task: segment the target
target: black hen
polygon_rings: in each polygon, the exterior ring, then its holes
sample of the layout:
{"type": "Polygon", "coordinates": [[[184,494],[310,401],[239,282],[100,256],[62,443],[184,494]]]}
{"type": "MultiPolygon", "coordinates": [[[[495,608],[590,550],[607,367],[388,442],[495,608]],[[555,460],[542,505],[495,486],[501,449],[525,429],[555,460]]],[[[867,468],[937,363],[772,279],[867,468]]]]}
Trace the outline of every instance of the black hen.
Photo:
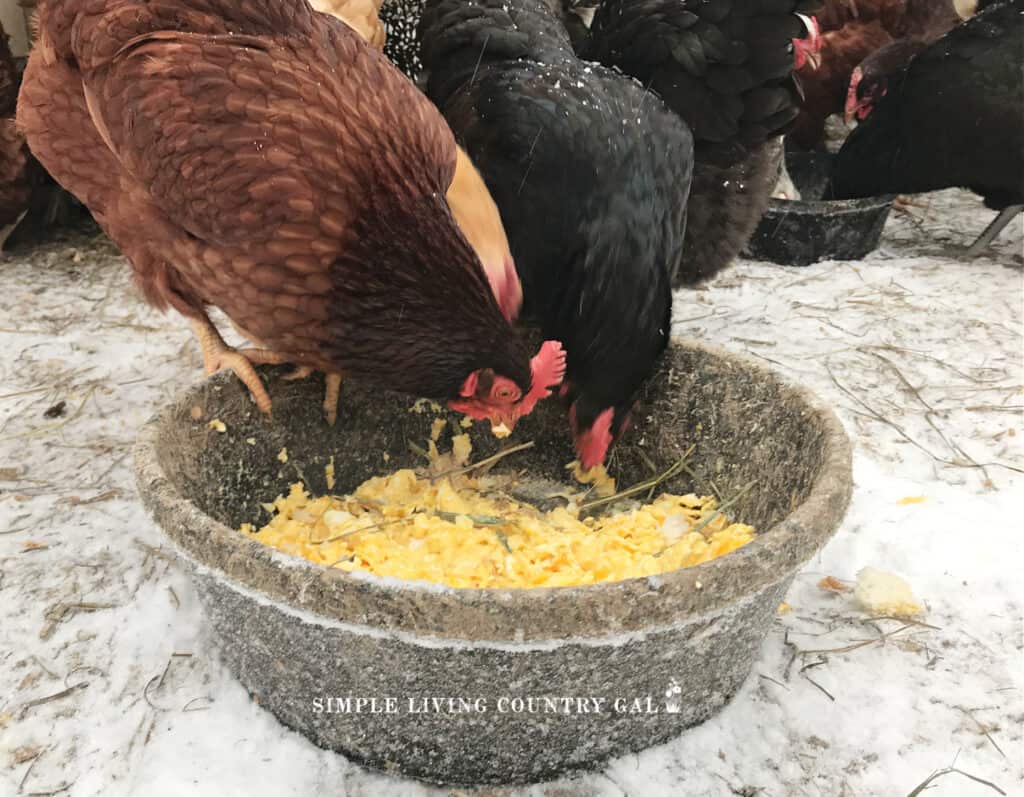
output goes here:
{"type": "Polygon", "coordinates": [[[804,39],[808,26],[796,14],[812,12],[819,4],[814,0],[602,0],[591,24],[589,41],[583,55],[634,76],[663,99],[668,107],[683,117],[694,133],[696,161],[725,167],[747,157],[767,141],[783,133],[800,111],[800,93],[794,73],[795,53],[794,40],[804,39]]]}
{"type": "Polygon", "coordinates": [[[695,141],[695,171],[689,206],[690,224],[676,284],[692,284],[715,274],[734,260],[751,235],[766,208],[777,178],[780,151],[776,142],[800,113],[801,94],[795,72],[797,61],[817,46],[817,26],[796,14],[812,14],[821,4],[816,0],[603,0],[597,9],[581,54],[634,76],[657,95],[691,127],[695,141]]]}
{"type": "Polygon", "coordinates": [[[989,3],[985,9],[918,53],[907,63],[888,66],[894,70],[881,76],[863,64],[855,90],[859,93],[859,115],[868,117],[848,138],[836,159],[832,188],[836,198],[866,197],[889,193],[919,193],[951,187],[967,187],[981,196],[988,207],[1003,212],[970,251],[976,254],[1019,212],[1024,201],[1024,75],[1020,61],[1024,45],[1024,0],[989,3]]]}
{"type": "Polygon", "coordinates": [[[769,205],[773,191],[778,183],[783,155],[782,140],[778,138],[768,142],[740,161],[727,167],[695,162],[688,212],[688,221],[682,261],[674,283],[676,287],[691,286],[711,277],[733,262],[746,245],[769,205]]]}
{"type": "Polygon", "coordinates": [[[637,391],[666,347],[670,332],[671,276],[680,261],[692,164],[692,138],[685,124],[633,81],[617,72],[576,59],[565,27],[543,0],[428,0],[421,23],[422,59],[428,73],[427,90],[480,170],[500,210],[523,285],[525,314],[537,320],[546,334],[557,334],[568,354],[564,392],[580,462],[587,468],[605,461],[610,444],[627,428],[637,391]]]}

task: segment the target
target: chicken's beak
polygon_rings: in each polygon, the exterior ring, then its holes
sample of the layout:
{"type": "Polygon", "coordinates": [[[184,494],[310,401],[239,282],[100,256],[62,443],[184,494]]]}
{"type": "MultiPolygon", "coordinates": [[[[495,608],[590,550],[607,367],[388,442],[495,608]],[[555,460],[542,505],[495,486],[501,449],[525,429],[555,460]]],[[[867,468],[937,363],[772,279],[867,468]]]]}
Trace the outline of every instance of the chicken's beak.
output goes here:
{"type": "Polygon", "coordinates": [[[848,103],[844,111],[844,121],[848,126],[855,121],[862,121],[867,117],[867,112],[870,108],[870,104],[866,102],[856,102],[852,103],[848,103]]]}
{"type": "Polygon", "coordinates": [[[799,70],[803,66],[809,66],[813,72],[821,66],[822,58],[820,53],[822,42],[819,25],[816,18],[802,14],[796,14],[803,24],[806,31],[806,36],[792,40],[797,51],[797,61],[796,66],[799,70]]]}
{"type": "Polygon", "coordinates": [[[495,413],[490,419],[491,423],[491,431],[494,436],[500,439],[506,438],[511,435],[518,420],[518,414],[513,411],[495,413]]]}

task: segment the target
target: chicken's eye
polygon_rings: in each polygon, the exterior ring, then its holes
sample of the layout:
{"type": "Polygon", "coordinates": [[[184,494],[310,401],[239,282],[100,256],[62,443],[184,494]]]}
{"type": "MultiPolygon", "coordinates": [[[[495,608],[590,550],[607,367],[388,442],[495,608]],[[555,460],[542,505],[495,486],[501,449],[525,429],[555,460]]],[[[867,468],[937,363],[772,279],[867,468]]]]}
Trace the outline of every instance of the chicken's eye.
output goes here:
{"type": "Polygon", "coordinates": [[[516,400],[519,396],[519,391],[511,385],[495,385],[492,391],[492,397],[497,400],[504,401],[516,400]]]}

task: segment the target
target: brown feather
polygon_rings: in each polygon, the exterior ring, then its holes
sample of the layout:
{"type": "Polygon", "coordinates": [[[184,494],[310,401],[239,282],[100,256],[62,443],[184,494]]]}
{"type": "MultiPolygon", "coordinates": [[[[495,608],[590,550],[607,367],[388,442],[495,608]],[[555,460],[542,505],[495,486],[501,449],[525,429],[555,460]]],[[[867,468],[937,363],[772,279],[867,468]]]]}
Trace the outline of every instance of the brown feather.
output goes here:
{"type": "Polygon", "coordinates": [[[31,156],[24,137],[17,128],[14,118],[19,81],[16,67],[4,29],[0,26],[0,248],[4,244],[8,236],[23,217],[31,202],[34,188],[44,177],[31,156]]]}
{"type": "Polygon", "coordinates": [[[907,38],[927,42],[935,41],[961,21],[953,0],[825,0],[823,8],[816,16],[822,32],[820,67],[805,66],[798,72],[805,97],[797,124],[789,134],[788,139],[803,149],[813,149],[822,142],[826,117],[842,112],[851,76],[855,68],[872,53],[896,40],[907,38]]]}
{"type": "Polygon", "coordinates": [[[440,397],[454,394],[471,369],[487,366],[529,388],[528,354],[499,311],[479,261],[456,226],[443,197],[455,171],[455,139],[435,108],[382,56],[342,22],[312,11],[303,0],[184,0],[149,4],[132,0],[48,0],[38,9],[43,48],[31,58],[18,116],[34,151],[55,177],[84,202],[132,262],[147,300],[194,317],[213,304],[271,348],[302,365],[374,379],[384,386],[440,397]]]}
{"type": "Polygon", "coordinates": [[[826,120],[830,115],[842,113],[852,72],[867,56],[894,40],[878,19],[869,21],[850,23],[838,29],[822,34],[820,55],[822,64],[816,69],[806,64],[798,73],[805,95],[798,121],[788,135],[788,139],[804,149],[814,149],[823,138],[826,120]]]}

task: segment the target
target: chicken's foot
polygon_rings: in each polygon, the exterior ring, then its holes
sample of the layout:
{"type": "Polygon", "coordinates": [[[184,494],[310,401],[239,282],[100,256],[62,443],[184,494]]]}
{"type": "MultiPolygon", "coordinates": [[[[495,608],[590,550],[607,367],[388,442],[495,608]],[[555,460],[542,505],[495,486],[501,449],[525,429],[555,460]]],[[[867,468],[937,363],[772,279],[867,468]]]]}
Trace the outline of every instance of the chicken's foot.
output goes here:
{"type": "Polygon", "coordinates": [[[305,379],[312,375],[316,371],[312,367],[306,366],[296,365],[292,371],[282,377],[286,381],[293,381],[305,379]]]}
{"type": "Polygon", "coordinates": [[[200,320],[192,320],[191,325],[200,345],[206,373],[210,375],[225,369],[231,369],[249,390],[259,410],[268,415],[271,411],[271,400],[262,381],[254,368],[254,364],[280,364],[285,362],[284,358],[273,352],[263,349],[235,349],[227,345],[216,328],[206,317],[200,320]]]}
{"type": "MultiPolygon", "coordinates": [[[[333,426],[337,419],[337,411],[340,394],[341,375],[334,373],[325,373],[325,396],[323,404],[323,408],[328,424],[333,426]]],[[[296,366],[293,371],[282,378],[288,381],[298,380],[307,378],[316,371],[310,366],[296,366]]]]}
{"type": "Polygon", "coordinates": [[[325,378],[326,389],[323,407],[327,421],[330,426],[334,426],[337,419],[338,406],[340,395],[340,389],[342,378],[340,374],[334,373],[326,373],[325,378]]]}
{"type": "Polygon", "coordinates": [[[995,239],[1017,214],[1024,212],[1024,205],[1011,205],[1001,211],[998,215],[966,251],[966,257],[973,258],[979,256],[995,239]]]}

